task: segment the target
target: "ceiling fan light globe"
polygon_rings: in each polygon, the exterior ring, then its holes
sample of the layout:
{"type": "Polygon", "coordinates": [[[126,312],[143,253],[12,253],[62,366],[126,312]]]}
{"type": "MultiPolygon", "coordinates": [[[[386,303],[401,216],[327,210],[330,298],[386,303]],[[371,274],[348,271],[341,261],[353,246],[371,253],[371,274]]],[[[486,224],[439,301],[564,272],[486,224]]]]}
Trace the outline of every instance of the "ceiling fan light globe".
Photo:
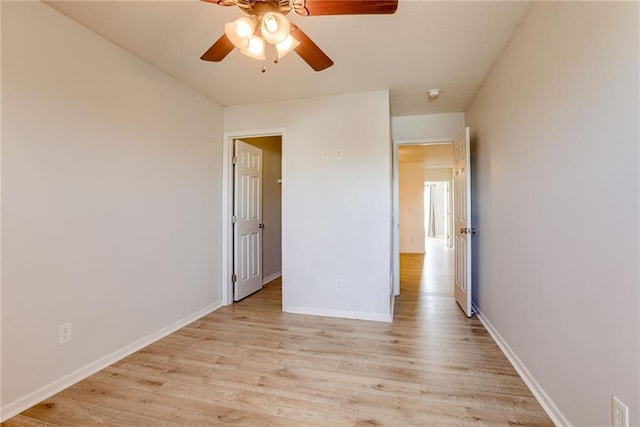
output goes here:
{"type": "Polygon", "coordinates": [[[289,34],[284,40],[276,45],[276,49],[278,54],[278,58],[281,58],[299,46],[300,42],[294,38],[289,34]]]}
{"type": "Polygon", "coordinates": [[[249,38],[251,35],[251,33],[246,25],[238,25],[236,28],[236,35],[237,33],[238,37],[245,38],[249,38]]]}
{"type": "Polygon", "coordinates": [[[252,36],[249,41],[247,48],[241,50],[240,52],[245,55],[258,60],[265,60],[265,41],[262,37],[256,36],[252,36]]]}
{"type": "Polygon", "coordinates": [[[268,32],[272,33],[278,30],[278,23],[275,17],[271,14],[264,19],[265,26],[268,32]]]}
{"type": "Polygon", "coordinates": [[[248,48],[251,38],[255,31],[256,23],[251,19],[246,16],[235,21],[225,24],[225,34],[234,45],[237,48],[241,50],[248,48]]]}
{"type": "Polygon", "coordinates": [[[290,32],[290,24],[287,18],[282,14],[275,12],[268,12],[263,16],[261,26],[261,34],[268,43],[277,44],[285,40],[290,32]]]}

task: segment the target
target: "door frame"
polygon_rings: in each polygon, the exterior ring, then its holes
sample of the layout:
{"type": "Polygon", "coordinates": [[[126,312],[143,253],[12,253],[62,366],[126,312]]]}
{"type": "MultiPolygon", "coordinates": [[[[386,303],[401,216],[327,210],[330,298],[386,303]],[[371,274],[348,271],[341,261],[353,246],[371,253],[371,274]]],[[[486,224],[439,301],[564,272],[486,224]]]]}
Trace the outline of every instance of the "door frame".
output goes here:
{"type": "Polygon", "coordinates": [[[285,239],[286,221],[286,190],[286,128],[277,128],[273,129],[264,129],[243,131],[223,132],[222,166],[222,188],[221,221],[222,226],[221,241],[221,275],[222,301],[225,306],[233,303],[233,285],[231,278],[233,267],[232,263],[233,239],[231,217],[233,213],[233,169],[232,164],[234,139],[276,136],[281,136],[281,177],[282,181],[281,188],[282,199],[281,203],[282,251],[282,307],[285,303],[285,295],[286,255],[286,243],[285,239]]]}
{"type": "Polygon", "coordinates": [[[400,293],[400,281],[399,276],[400,272],[399,257],[400,259],[399,244],[399,168],[398,150],[400,146],[415,145],[437,145],[450,144],[454,142],[456,135],[449,137],[445,137],[403,140],[396,140],[392,141],[393,145],[393,150],[392,155],[393,159],[392,176],[392,256],[392,287],[393,295],[398,296],[400,293]]]}

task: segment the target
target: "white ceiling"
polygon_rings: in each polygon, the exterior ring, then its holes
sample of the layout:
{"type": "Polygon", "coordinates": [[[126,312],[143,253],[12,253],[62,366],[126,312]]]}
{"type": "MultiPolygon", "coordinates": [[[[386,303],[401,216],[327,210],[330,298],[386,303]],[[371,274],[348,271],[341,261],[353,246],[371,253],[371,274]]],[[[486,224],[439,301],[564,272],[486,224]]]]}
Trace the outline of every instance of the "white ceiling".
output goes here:
{"type": "Polygon", "coordinates": [[[335,62],[334,66],[322,72],[314,72],[295,52],[282,59],[279,64],[267,63],[267,73],[261,74],[261,62],[246,57],[235,50],[221,63],[200,61],[200,57],[222,33],[224,23],[244,15],[237,7],[224,7],[196,0],[166,1],[47,1],[52,7],[224,106],[267,102],[353,92],[390,89],[393,116],[464,111],[470,102],[493,63],[508,43],[515,30],[530,8],[531,2],[469,2],[400,0],[396,15],[378,15],[301,17],[292,13],[287,16],[305,31],[335,62]],[[443,91],[436,101],[428,101],[424,91],[436,87],[443,91]]]}

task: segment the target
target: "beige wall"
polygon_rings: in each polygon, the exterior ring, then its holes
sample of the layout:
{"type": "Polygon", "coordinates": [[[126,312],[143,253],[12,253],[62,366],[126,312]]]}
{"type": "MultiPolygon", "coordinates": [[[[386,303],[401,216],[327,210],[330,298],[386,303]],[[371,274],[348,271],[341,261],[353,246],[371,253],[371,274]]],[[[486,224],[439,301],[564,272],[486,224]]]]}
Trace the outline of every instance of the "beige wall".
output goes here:
{"type": "Polygon", "coordinates": [[[452,178],[453,170],[452,168],[425,168],[425,181],[442,181],[451,182],[452,178]]]}
{"type": "Polygon", "coordinates": [[[282,162],[281,136],[269,136],[271,137],[243,138],[244,141],[263,150],[263,183],[262,188],[263,192],[262,209],[264,227],[263,232],[263,278],[268,280],[280,276],[282,269],[282,252],[281,237],[282,233],[281,220],[281,206],[282,202],[281,191],[282,186],[280,182],[282,162]]]}
{"type": "MultiPolygon", "coordinates": [[[[398,158],[399,164],[407,162],[422,162],[424,170],[423,181],[448,181],[451,185],[453,158],[453,147],[452,143],[424,144],[399,144],[398,149],[398,158]]],[[[410,117],[410,123],[419,119],[419,124],[432,123],[432,127],[423,127],[420,134],[427,135],[431,132],[444,132],[438,129],[447,128],[446,124],[452,122],[450,118],[459,118],[459,114],[436,114],[438,115],[415,116],[410,117]]],[[[398,237],[400,252],[422,252],[410,247],[412,235],[416,235],[414,231],[409,232],[405,229],[404,235],[398,237]]],[[[446,236],[445,229],[442,223],[438,222],[439,233],[446,236]]],[[[445,207],[452,213],[452,197],[449,197],[449,202],[445,207]]],[[[461,130],[456,126],[449,126],[449,132],[453,133],[461,130]]],[[[453,229],[453,215],[449,215],[449,230],[453,229]]],[[[451,247],[454,241],[448,233],[447,245],[451,247]]],[[[398,215],[402,223],[402,215],[399,211],[398,215]]],[[[430,139],[425,136],[424,141],[430,139]]],[[[404,215],[408,215],[406,208],[404,215]]],[[[457,119],[452,123],[457,124],[457,119]]],[[[398,228],[403,228],[401,223],[398,228]]],[[[437,199],[440,203],[443,200],[437,199]]]]}
{"type": "Polygon", "coordinates": [[[7,417],[122,356],[176,328],[189,319],[216,308],[221,302],[220,231],[222,108],[168,76],[103,39],[40,2],[2,2],[2,360],[2,418],[7,417]],[[58,346],[58,325],[72,321],[72,343],[58,346]]]}
{"type": "Polygon", "coordinates": [[[400,244],[399,248],[401,253],[425,253],[424,204],[424,173],[425,171],[423,162],[400,162],[398,166],[399,175],[399,240],[400,244]]]}
{"type": "Polygon", "coordinates": [[[631,425],[640,426],[639,209],[639,4],[635,2],[536,2],[482,87],[465,116],[472,132],[473,215],[478,232],[474,248],[479,257],[474,288],[475,299],[484,314],[534,378],[564,419],[576,426],[611,426],[611,396],[615,394],[630,407],[631,425]]]}

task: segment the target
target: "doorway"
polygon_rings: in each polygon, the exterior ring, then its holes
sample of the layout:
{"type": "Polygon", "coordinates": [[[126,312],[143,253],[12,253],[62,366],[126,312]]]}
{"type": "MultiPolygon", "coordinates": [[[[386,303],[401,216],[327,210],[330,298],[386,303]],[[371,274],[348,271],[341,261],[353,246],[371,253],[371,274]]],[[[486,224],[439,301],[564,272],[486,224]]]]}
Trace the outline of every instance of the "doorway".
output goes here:
{"type": "MultiPolygon", "coordinates": [[[[401,251],[404,256],[403,261],[414,258],[411,262],[422,271],[426,252],[434,253],[434,245],[439,243],[444,251],[437,258],[446,262],[451,258],[447,255],[453,243],[452,234],[452,213],[453,199],[452,195],[453,137],[423,142],[394,142],[393,182],[394,186],[393,211],[393,283],[394,295],[400,295],[401,251]],[[438,185],[438,228],[433,230],[433,236],[429,236],[428,217],[430,205],[425,202],[432,194],[424,185],[428,182],[438,185]]],[[[453,281],[447,278],[451,269],[447,264],[440,267],[447,273],[438,274],[453,290],[453,281]]],[[[430,218],[434,218],[435,211],[430,218]]]]}
{"type": "MultiPolygon", "coordinates": [[[[241,146],[255,148],[260,154],[260,165],[261,173],[259,195],[260,224],[259,243],[259,257],[251,265],[252,270],[259,263],[259,282],[255,290],[259,290],[264,285],[283,276],[283,246],[284,166],[284,132],[280,130],[258,132],[226,133],[223,148],[223,168],[222,221],[223,225],[222,242],[222,278],[223,302],[228,305],[251,294],[253,290],[240,294],[236,293],[242,269],[238,263],[239,257],[237,238],[239,218],[237,194],[242,194],[242,186],[235,180],[238,170],[233,162],[239,163],[239,159],[234,156],[236,147],[241,146]]],[[[286,286],[282,280],[282,286],[286,286]]]]}
{"type": "MultiPolygon", "coordinates": [[[[451,190],[451,186],[453,174],[453,168],[444,168],[439,174],[439,179],[445,179],[447,180],[429,181],[424,181],[424,226],[427,239],[438,237],[443,239],[443,244],[450,248],[453,247],[452,230],[452,217],[453,199],[451,190]]],[[[429,179],[433,176],[433,172],[429,168],[425,168],[425,178],[429,179]]]]}

